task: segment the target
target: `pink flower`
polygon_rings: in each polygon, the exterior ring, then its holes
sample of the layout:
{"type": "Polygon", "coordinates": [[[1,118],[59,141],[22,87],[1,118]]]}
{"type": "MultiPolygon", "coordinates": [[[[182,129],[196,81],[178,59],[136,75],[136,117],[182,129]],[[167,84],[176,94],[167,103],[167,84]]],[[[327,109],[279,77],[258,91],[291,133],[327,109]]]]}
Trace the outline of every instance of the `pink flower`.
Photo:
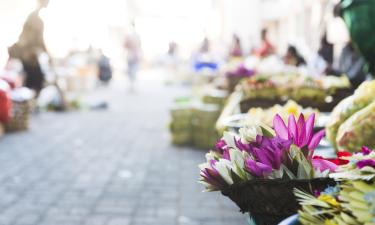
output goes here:
{"type": "Polygon", "coordinates": [[[297,123],[294,116],[290,114],[288,121],[288,125],[287,127],[282,118],[277,114],[274,119],[273,124],[276,135],[280,138],[286,140],[292,140],[294,144],[300,148],[307,147],[308,150],[315,150],[319,144],[321,140],[325,135],[325,131],[323,130],[315,134],[313,134],[314,123],[315,119],[315,114],[311,114],[307,120],[305,121],[303,114],[300,114],[297,123]]]}
{"type": "Polygon", "coordinates": [[[336,170],[338,166],[334,163],[328,160],[326,160],[322,158],[315,158],[313,159],[312,160],[312,164],[315,170],[320,170],[322,172],[326,170],[329,170],[331,172],[337,171],[336,170]]]}

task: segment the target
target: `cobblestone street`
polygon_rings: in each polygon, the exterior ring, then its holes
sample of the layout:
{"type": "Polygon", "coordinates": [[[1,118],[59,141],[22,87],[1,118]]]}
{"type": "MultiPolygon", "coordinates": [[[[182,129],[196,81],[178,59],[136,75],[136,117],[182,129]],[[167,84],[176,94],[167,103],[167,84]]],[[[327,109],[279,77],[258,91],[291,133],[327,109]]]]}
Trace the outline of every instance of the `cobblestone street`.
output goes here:
{"type": "Polygon", "coordinates": [[[159,78],[142,78],[139,90],[132,94],[127,92],[124,86],[117,85],[108,89],[103,88],[95,92],[93,98],[107,100],[109,105],[109,109],[93,111],[86,110],[64,113],[42,113],[32,116],[32,125],[29,131],[7,135],[0,139],[0,225],[73,225],[77,224],[94,225],[246,225],[246,215],[242,215],[231,201],[217,193],[202,193],[203,187],[197,183],[199,172],[197,165],[204,161],[204,151],[187,148],[177,148],[170,145],[167,125],[169,117],[168,109],[174,96],[184,92],[181,88],[164,86],[159,78]]]}

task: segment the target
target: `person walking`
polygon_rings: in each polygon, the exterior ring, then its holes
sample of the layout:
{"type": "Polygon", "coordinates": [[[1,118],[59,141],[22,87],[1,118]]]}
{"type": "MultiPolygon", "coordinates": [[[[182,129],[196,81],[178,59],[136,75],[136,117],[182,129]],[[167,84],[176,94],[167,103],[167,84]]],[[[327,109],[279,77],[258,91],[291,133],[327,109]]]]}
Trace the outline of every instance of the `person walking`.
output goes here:
{"type": "Polygon", "coordinates": [[[134,87],[139,66],[141,55],[141,42],[139,37],[137,33],[136,34],[135,25],[133,21],[131,31],[126,37],[125,42],[125,48],[127,56],[127,73],[129,78],[130,84],[130,91],[134,91],[134,87]]]}

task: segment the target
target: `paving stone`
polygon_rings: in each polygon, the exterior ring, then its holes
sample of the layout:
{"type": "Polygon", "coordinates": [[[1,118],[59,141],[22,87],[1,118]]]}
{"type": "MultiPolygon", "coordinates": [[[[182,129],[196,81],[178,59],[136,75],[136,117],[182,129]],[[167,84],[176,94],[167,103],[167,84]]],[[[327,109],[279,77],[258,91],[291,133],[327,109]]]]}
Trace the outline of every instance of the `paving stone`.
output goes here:
{"type": "Polygon", "coordinates": [[[180,87],[164,87],[157,76],[153,74],[139,78],[139,86],[143,87],[134,94],[126,93],[123,83],[115,83],[107,89],[103,88],[83,96],[83,100],[90,101],[101,99],[108,101],[109,109],[95,111],[83,110],[64,113],[42,113],[32,116],[30,131],[9,134],[0,139],[0,206],[0,225],[157,225],[246,225],[245,215],[240,214],[234,204],[218,193],[201,193],[203,187],[197,183],[199,172],[196,166],[203,162],[205,151],[188,148],[178,148],[170,145],[167,127],[169,119],[168,108],[176,95],[185,95],[190,91],[180,87]]]}

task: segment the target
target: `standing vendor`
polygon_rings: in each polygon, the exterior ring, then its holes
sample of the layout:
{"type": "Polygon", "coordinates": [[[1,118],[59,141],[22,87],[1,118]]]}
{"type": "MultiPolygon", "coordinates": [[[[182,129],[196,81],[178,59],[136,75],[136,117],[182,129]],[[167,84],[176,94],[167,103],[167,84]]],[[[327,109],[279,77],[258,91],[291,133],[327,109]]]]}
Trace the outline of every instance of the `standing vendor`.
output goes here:
{"type": "Polygon", "coordinates": [[[9,53],[10,57],[18,58],[21,60],[26,77],[23,85],[35,91],[37,97],[43,87],[45,76],[39,63],[38,58],[41,53],[47,53],[47,51],[44,40],[44,24],[40,16],[40,11],[48,6],[49,0],[38,0],[38,4],[36,9],[30,14],[24,24],[22,32],[16,44],[9,48],[9,53]]]}
{"type": "Polygon", "coordinates": [[[261,44],[259,48],[255,50],[255,55],[256,55],[261,58],[262,58],[266,57],[275,53],[275,51],[274,47],[268,39],[267,32],[266,28],[261,31],[261,44]]]}

